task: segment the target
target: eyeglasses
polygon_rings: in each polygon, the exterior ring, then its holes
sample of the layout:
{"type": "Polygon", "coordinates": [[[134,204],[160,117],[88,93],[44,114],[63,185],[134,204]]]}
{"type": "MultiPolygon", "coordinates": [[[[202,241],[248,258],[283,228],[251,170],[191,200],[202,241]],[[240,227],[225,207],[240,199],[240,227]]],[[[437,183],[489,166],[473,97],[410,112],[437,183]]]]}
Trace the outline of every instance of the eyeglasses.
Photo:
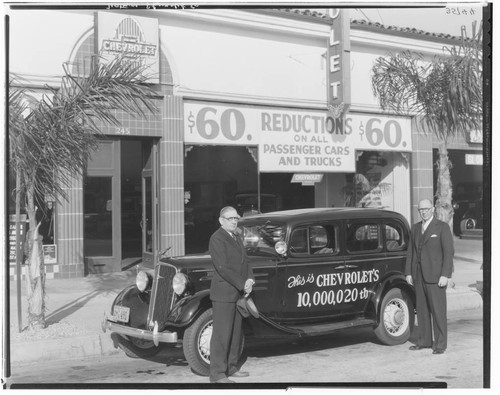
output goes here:
{"type": "Polygon", "coordinates": [[[240,217],[221,217],[228,221],[237,221],[235,222],[239,221],[240,217]]]}
{"type": "Polygon", "coordinates": [[[418,211],[421,212],[427,212],[433,208],[431,207],[427,208],[419,208],[418,211]]]}

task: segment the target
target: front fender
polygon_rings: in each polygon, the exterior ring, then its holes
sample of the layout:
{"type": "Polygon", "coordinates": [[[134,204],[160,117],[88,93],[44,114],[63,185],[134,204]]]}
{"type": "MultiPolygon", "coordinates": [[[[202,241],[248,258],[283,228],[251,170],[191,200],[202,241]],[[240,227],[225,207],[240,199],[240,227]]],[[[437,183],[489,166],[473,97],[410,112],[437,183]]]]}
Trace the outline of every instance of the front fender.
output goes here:
{"type": "Polygon", "coordinates": [[[379,324],[379,312],[383,297],[389,290],[394,288],[398,288],[404,291],[409,296],[413,303],[414,307],[416,302],[416,297],[414,287],[407,283],[405,277],[401,274],[392,274],[385,278],[379,285],[371,299],[369,304],[367,308],[366,314],[367,318],[376,319],[379,324]]]}
{"type": "Polygon", "coordinates": [[[184,327],[188,326],[204,311],[211,307],[212,305],[210,298],[210,289],[205,289],[194,294],[183,298],[175,304],[168,318],[168,325],[179,327],[184,327]]]}
{"type": "Polygon", "coordinates": [[[115,305],[127,307],[130,309],[130,320],[128,325],[135,328],[146,328],[147,322],[147,318],[150,300],[150,293],[141,293],[135,285],[130,285],[122,290],[116,297],[111,308],[111,314],[113,314],[113,309],[115,305]]]}

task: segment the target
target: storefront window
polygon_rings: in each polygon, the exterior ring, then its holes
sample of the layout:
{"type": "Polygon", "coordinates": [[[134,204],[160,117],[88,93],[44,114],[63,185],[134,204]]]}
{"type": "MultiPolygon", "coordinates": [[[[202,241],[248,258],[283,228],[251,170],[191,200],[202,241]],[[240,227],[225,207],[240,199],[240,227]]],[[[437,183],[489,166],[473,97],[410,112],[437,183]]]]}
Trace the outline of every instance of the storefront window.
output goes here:
{"type": "Polygon", "coordinates": [[[258,175],[256,159],[252,155],[252,150],[246,147],[230,146],[187,146],[186,151],[184,168],[185,174],[185,245],[186,253],[207,252],[210,235],[220,226],[218,220],[220,209],[227,205],[233,205],[238,211],[255,208],[255,197],[258,191],[258,175]]]}
{"type": "Polygon", "coordinates": [[[255,147],[227,146],[186,146],[185,162],[184,166],[185,174],[185,187],[184,191],[185,203],[185,245],[186,253],[207,252],[210,235],[220,226],[218,219],[219,213],[221,208],[228,205],[233,206],[243,218],[252,214],[291,209],[314,207],[314,186],[304,186],[299,183],[291,183],[293,173],[258,173],[257,154],[255,147]]]}

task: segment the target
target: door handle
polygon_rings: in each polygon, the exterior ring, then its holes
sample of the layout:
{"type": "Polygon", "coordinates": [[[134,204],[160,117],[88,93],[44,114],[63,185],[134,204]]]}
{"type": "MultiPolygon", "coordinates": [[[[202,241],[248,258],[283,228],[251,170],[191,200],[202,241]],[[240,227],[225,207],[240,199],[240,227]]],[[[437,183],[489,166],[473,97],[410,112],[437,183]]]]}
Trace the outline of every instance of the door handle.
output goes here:
{"type": "Polygon", "coordinates": [[[347,264],[345,267],[350,269],[355,268],[359,268],[359,266],[357,265],[351,265],[347,264]]]}
{"type": "Polygon", "coordinates": [[[342,266],[337,266],[332,269],[336,270],[343,270],[347,267],[344,265],[340,265],[342,266]]]}

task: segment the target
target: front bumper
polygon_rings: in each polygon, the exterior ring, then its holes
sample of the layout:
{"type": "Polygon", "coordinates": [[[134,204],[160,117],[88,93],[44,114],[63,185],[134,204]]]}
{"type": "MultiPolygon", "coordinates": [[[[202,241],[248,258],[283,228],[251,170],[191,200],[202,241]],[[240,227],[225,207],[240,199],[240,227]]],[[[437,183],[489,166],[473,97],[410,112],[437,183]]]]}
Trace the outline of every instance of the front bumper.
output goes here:
{"type": "Polygon", "coordinates": [[[159,332],[157,323],[156,321],[152,331],[142,329],[134,328],[120,324],[115,321],[111,318],[104,312],[104,317],[102,322],[101,327],[104,333],[108,330],[112,332],[117,333],[121,335],[133,337],[152,341],[157,346],[161,343],[177,343],[178,339],[177,332],[159,332]]]}

